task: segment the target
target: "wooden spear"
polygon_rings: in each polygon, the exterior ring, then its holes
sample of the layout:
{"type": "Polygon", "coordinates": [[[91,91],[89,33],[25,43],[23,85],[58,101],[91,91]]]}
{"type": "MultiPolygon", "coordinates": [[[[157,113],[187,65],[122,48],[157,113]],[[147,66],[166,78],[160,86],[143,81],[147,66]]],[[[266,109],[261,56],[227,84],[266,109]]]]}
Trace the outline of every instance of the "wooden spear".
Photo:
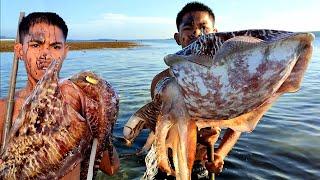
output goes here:
{"type": "MultiPolygon", "coordinates": [[[[208,161],[209,162],[213,163],[214,161],[214,144],[215,143],[211,144],[207,147],[207,151],[208,161]]],[[[214,180],[215,178],[215,174],[210,172],[209,173],[209,178],[210,180],[214,180]]]]}
{"type": "MultiPolygon", "coordinates": [[[[9,90],[8,94],[7,107],[6,116],[3,127],[2,138],[2,142],[1,153],[3,152],[7,142],[6,142],[8,134],[10,130],[12,122],[12,116],[14,104],[14,98],[16,83],[16,79],[18,68],[18,61],[19,61],[18,57],[17,57],[14,52],[13,64],[12,65],[12,70],[11,74],[9,90]]],[[[25,13],[24,12],[20,12],[20,15],[18,23],[18,28],[15,42],[18,43],[20,42],[19,29],[19,25],[22,19],[25,15],[25,13]]]]}
{"type": "Polygon", "coordinates": [[[91,152],[90,157],[88,170],[87,175],[87,180],[92,180],[93,178],[93,171],[95,159],[97,148],[98,139],[96,138],[94,138],[93,141],[91,152]]]}

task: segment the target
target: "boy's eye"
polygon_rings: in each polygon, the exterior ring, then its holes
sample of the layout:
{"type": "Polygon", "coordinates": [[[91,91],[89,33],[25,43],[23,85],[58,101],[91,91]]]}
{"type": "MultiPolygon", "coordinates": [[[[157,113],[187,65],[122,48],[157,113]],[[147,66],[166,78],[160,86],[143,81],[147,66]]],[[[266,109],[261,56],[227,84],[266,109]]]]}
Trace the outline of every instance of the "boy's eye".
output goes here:
{"type": "Polygon", "coordinates": [[[58,50],[62,49],[61,48],[61,46],[57,45],[56,45],[52,47],[55,49],[58,50]]]}
{"type": "Polygon", "coordinates": [[[30,46],[34,48],[36,48],[40,47],[39,44],[31,44],[30,46]]]}

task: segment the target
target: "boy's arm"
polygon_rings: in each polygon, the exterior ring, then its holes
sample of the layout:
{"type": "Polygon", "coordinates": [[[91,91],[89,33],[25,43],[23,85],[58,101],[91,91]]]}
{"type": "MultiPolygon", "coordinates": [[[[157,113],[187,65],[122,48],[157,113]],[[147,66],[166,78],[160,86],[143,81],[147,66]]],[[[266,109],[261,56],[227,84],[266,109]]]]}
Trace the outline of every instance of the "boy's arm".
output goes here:
{"type": "Polygon", "coordinates": [[[228,154],[230,151],[234,146],[239,138],[241,134],[241,132],[238,132],[231,129],[227,129],[218,148],[215,150],[214,161],[213,163],[207,162],[206,164],[206,168],[211,172],[217,173],[217,174],[221,172],[223,168],[224,163],[224,159],[228,154]]]}
{"type": "Polygon", "coordinates": [[[241,134],[241,132],[238,132],[231,129],[227,129],[219,146],[215,153],[219,155],[224,159],[228,154],[230,151],[234,146],[239,138],[241,134]]]}

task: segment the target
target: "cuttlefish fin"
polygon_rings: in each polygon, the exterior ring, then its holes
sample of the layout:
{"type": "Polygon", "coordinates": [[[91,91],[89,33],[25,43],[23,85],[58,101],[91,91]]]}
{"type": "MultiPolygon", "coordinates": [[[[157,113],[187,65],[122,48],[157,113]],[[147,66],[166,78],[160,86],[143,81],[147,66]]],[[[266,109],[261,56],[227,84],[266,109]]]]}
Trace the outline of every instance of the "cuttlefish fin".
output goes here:
{"type": "Polygon", "coordinates": [[[268,99],[260,106],[252,111],[249,112],[234,118],[226,120],[202,119],[204,118],[195,118],[197,126],[200,129],[208,127],[209,127],[230,128],[236,131],[245,132],[252,132],[255,128],[259,121],[267,110],[272,106],[272,103],[283,93],[276,93],[268,99]]]}
{"type": "Polygon", "coordinates": [[[311,44],[311,41],[306,41],[306,45],[305,46],[301,52],[299,57],[288,78],[286,79],[277,92],[281,93],[290,92],[294,92],[298,91],[301,85],[302,80],[304,76],[304,74],[307,68],[311,58],[312,54],[313,48],[311,44]]]}

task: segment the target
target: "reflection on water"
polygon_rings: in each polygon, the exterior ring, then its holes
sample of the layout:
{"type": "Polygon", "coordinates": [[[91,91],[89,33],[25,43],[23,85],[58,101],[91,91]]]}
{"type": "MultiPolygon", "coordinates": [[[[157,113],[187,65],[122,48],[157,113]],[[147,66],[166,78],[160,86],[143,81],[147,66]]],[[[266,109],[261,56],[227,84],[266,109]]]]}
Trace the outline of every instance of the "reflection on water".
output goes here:
{"type": "MultiPolygon", "coordinates": [[[[300,91],[294,94],[286,94],[280,98],[266,114],[252,133],[244,133],[225,161],[225,169],[216,179],[320,179],[320,70],[320,38],[315,41],[313,58],[307,71],[300,91]]],[[[172,39],[154,41],[142,41],[146,46],[129,49],[112,49],[77,51],[71,51],[64,63],[60,77],[67,77],[82,70],[92,70],[110,82],[120,95],[120,114],[113,133],[117,136],[122,136],[122,126],[135,111],[146,103],[150,101],[150,94],[149,89],[152,77],[167,67],[163,62],[164,55],[176,52],[179,48],[172,39]]],[[[145,170],[143,157],[136,157],[121,157],[121,170],[113,177],[107,179],[139,179],[145,170]]],[[[7,96],[9,74],[11,70],[12,53],[0,53],[1,57],[0,64],[0,97],[7,96]]],[[[127,148],[119,142],[115,141],[116,148],[120,154],[130,153],[134,152],[143,145],[148,132],[144,130],[131,148],[127,148]]],[[[17,88],[23,87],[26,79],[23,63],[20,63],[17,84],[17,88]]],[[[98,179],[103,179],[107,177],[99,174],[98,179]]]]}

